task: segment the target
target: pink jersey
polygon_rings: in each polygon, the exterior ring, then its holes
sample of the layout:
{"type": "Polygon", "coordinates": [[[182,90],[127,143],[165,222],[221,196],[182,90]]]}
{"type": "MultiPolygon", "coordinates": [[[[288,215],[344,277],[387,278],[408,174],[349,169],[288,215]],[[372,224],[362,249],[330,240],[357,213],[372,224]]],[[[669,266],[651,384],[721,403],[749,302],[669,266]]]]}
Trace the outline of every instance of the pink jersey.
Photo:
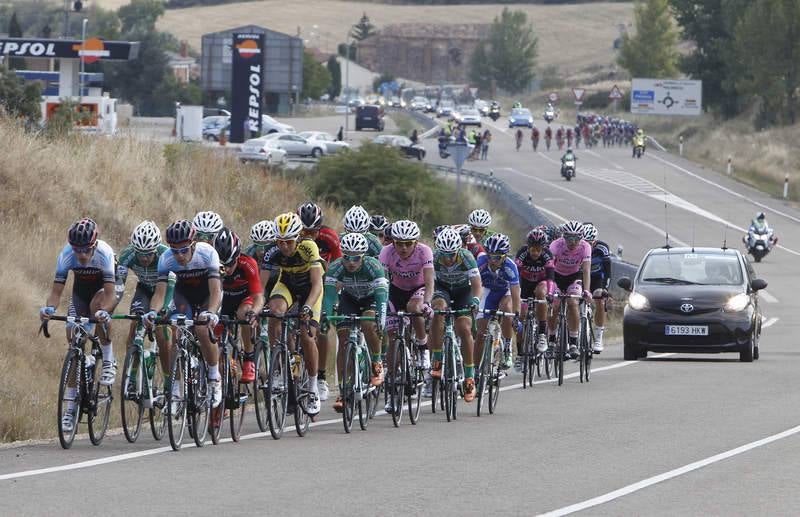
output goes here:
{"type": "Polygon", "coordinates": [[[433,269],[433,254],[431,248],[426,245],[418,242],[413,252],[408,259],[401,258],[397,252],[393,244],[384,246],[379,256],[379,259],[391,280],[391,284],[400,289],[407,291],[413,291],[424,286],[423,270],[428,269],[433,269]]]}
{"type": "Polygon", "coordinates": [[[568,276],[578,273],[581,269],[581,265],[585,262],[591,262],[591,256],[592,250],[590,244],[582,239],[579,244],[574,250],[570,250],[567,245],[566,240],[562,237],[552,242],[549,248],[554,258],[554,263],[555,273],[562,276],[568,276]]]}

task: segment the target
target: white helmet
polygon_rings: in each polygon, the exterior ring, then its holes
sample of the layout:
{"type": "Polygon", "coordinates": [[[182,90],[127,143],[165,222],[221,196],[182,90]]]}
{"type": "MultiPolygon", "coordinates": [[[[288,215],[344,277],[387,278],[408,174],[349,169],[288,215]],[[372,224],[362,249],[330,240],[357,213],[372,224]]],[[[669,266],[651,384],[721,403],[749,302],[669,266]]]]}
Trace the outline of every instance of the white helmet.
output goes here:
{"type": "Polygon", "coordinates": [[[420,230],[416,222],[408,220],[399,220],[392,224],[391,229],[391,236],[393,240],[417,240],[420,235],[420,230]]]}
{"type": "Polygon", "coordinates": [[[578,236],[582,238],[584,237],[584,226],[580,221],[571,220],[566,222],[561,225],[561,230],[563,235],[573,235],[578,236]]]}
{"type": "Polygon", "coordinates": [[[361,233],[346,233],[341,239],[340,243],[342,252],[349,255],[358,255],[365,254],[368,249],[368,243],[366,237],[361,233]]]}
{"type": "Polygon", "coordinates": [[[213,234],[218,233],[224,226],[221,217],[216,212],[210,211],[202,211],[197,213],[193,220],[193,225],[198,232],[213,234]]]}
{"type": "Polygon", "coordinates": [[[462,246],[462,240],[458,231],[451,227],[447,227],[440,231],[435,240],[435,246],[436,250],[447,253],[453,253],[458,251],[462,246]]]}
{"type": "Polygon", "coordinates": [[[583,237],[585,241],[591,242],[597,240],[598,231],[596,227],[591,223],[584,223],[583,233],[583,237]]]}
{"type": "Polygon", "coordinates": [[[345,232],[364,233],[368,231],[370,227],[370,217],[367,211],[362,206],[354,205],[346,211],[343,221],[345,232]]]}
{"type": "Polygon", "coordinates": [[[159,229],[153,221],[146,220],[136,226],[131,235],[131,242],[135,250],[141,252],[150,252],[155,250],[161,243],[161,234],[159,229]]]}
{"type": "Polygon", "coordinates": [[[478,228],[488,228],[491,224],[492,220],[491,216],[487,210],[483,209],[477,209],[472,211],[469,215],[468,219],[468,223],[472,226],[478,228]]]}
{"type": "Polygon", "coordinates": [[[252,226],[250,233],[250,240],[257,244],[267,244],[273,242],[275,239],[275,227],[273,221],[269,220],[262,220],[252,226]]]}

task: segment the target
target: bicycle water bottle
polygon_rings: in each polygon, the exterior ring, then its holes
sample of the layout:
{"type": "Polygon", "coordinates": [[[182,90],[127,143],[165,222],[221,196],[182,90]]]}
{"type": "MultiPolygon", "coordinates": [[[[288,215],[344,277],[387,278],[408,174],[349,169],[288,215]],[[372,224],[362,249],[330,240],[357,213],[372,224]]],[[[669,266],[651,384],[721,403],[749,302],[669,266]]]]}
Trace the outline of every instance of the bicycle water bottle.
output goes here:
{"type": "Polygon", "coordinates": [[[96,359],[93,355],[89,354],[85,356],[85,363],[87,383],[89,385],[93,383],[93,378],[94,368],[96,363],[96,359]]]}
{"type": "Polygon", "coordinates": [[[177,281],[177,277],[175,273],[170,271],[168,277],[166,294],[164,299],[164,303],[161,310],[169,311],[173,301],[174,294],[175,288],[177,281]]]}
{"type": "Polygon", "coordinates": [[[290,359],[291,373],[293,378],[298,378],[300,373],[300,361],[302,361],[302,357],[297,353],[293,353],[290,355],[290,359]]]}
{"type": "Polygon", "coordinates": [[[144,356],[145,372],[146,370],[147,379],[152,379],[154,375],[155,363],[155,350],[145,348],[143,352],[144,356]]]}

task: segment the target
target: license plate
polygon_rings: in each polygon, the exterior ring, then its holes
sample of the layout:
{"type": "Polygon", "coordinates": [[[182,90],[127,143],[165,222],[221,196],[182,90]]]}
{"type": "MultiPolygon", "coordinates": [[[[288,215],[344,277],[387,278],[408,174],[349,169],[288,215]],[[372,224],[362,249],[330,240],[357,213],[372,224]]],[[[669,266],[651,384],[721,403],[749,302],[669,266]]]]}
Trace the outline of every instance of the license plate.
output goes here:
{"type": "Polygon", "coordinates": [[[708,336],[708,326],[690,325],[665,325],[665,335],[674,335],[697,336],[708,336]]]}

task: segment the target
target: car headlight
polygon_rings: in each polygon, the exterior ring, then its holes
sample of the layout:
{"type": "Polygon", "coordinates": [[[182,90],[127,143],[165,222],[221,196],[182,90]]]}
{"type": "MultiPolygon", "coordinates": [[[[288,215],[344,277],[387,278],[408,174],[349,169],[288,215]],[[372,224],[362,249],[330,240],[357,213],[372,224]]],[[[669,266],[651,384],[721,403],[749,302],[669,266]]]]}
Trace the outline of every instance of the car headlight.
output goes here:
{"type": "Polygon", "coordinates": [[[650,305],[648,299],[644,296],[638,293],[634,292],[630,294],[628,299],[628,303],[632,309],[639,311],[645,311],[650,310],[650,305]]]}
{"type": "Polygon", "coordinates": [[[745,309],[749,304],[749,299],[748,295],[744,293],[740,293],[731,297],[726,303],[723,310],[730,312],[739,312],[745,309]]]}

